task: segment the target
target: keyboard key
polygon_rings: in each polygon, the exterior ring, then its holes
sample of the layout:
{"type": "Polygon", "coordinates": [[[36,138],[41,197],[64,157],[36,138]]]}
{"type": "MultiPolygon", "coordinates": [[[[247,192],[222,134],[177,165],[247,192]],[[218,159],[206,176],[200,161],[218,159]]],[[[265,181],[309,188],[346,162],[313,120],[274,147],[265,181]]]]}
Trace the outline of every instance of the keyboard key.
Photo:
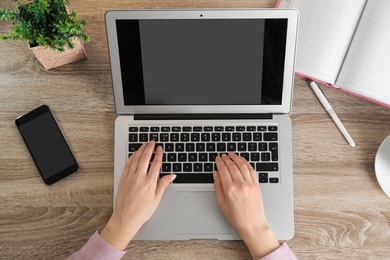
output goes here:
{"type": "Polygon", "coordinates": [[[191,141],[194,142],[198,142],[200,139],[200,134],[198,133],[191,133],[191,141]]]}
{"type": "Polygon", "coordinates": [[[213,176],[211,173],[186,173],[182,174],[176,173],[177,176],[173,183],[214,183],[213,176]]]}
{"type": "Polygon", "coordinates": [[[216,147],[215,143],[207,143],[206,146],[206,150],[209,151],[216,151],[216,147]]]}
{"type": "Polygon", "coordinates": [[[158,133],[152,133],[150,134],[149,135],[149,141],[154,140],[156,142],[158,142],[159,138],[158,137],[158,133]]]}
{"type": "Polygon", "coordinates": [[[179,140],[179,133],[171,133],[170,136],[170,141],[173,142],[178,142],[179,140]]]}
{"type": "Polygon", "coordinates": [[[163,142],[168,142],[169,140],[169,134],[167,133],[161,133],[160,136],[160,141],[163,142]]]}
{"type": "Polygon", "coordinates": [[[208,161],[208,154],[206,153],[199,153],[199,161],[204,162],[208,161]]]}
{"type": "Polygon", "coordinates": [[[178,161],[181,162],[186,162],[187,160],[187,154],[185,153],[180,153],[176,154],[178,155],[178,161]]]}
{"type": "Polygon", "coordinates": [[[186,172],[192,172],[192,164],[190,163],[183,163],[183,171],[186,172]]]}
{"type": "Polygon", "coordinates": [[[189,153],[188,156],[188,161],[193,162],[197,162],[198,160],[198,154],[196,153],[189,153]]]}
{"type": "Polygon", "coordinates": [[[172,170],[172,165],[169,163],[163,163],[162,166],[161,171],[164,172],[171,172],[172,170]]]}
{"type": "Polygon", "coordinates": [[[139,141],[142,142],[148,142],[149,141],[148,136],[148,134],[143,133],[145,134],[139,134],[139,141]]]}
{"type": "Polygon", "coordinates": [[[182,167],[181,163],[173,163],[173,172],[182,172],[182,167]]]}
{"type": "Polygon", "coordinates": [[[172,128],[172,132],[181,132],[181,127],[177,126],[173,127],[172,128]]]}
{"type": "Polygon", "coordinates": [[[205,132],[212,132],[213,131],[213,127],[209,126],[205,126],[204,129],[205,132]]]}
{"type": "Polygon", "coordinates": [[[207,172],[213,172],[214,169],[213,164],[214,163],[205,163],[204,166],[204,171],[207,172]]]}
{"type": "Polygon", "coordinates": [[[203,164],[201,163],[194,163],[194,172],[202,172],[203,170],[203,164]]]}
{"type": "Polygon", "coordinates": [[[270,183],[279,183],[279,178],[271,178],[269,179],[270,183]]]}
{"type": "Polygon", "coordinates": [[[140,132],[149,132],[149,127],[140,127],[140,132]]]}
{"type": "Polygon", "coordinates": [[[184,151],[184,144],[182,143],[176,143],[175,146],[175,150],[176,152],[180,152],[184,151]]]}
{"type": "Polygon", "coordinates": [[[257,148],[257,144],[255,143],[248,143],[248,151],[257,151],[258,149],[257,148]]]}
{"type": "Polygon", "coordinates": [[[277,131],[278,129],[278,127],[276,126],[268,126],[268,131],[277,131]]]}
{"type": "Polygon", "coordinates": [[[160,130],[160,128],[158,127],[151,127],[150,130],[152,132],[159,132],[160,130]]]}
{"type": "Polygon", "coordinates": [[[177,161],[177,157],[176,153],[168,153],[167,157],[167,161],[170,162],[175,162],[177,161]]]}
{"type": "Polygon", "coordinates": [[[234,126],[226,126],[225,129],[225,131],[234,131],[234,126]]]}
{"type": "Polygon", "coordinates": [[[237,149],[236,143],[228,143],[227,146],[227,151],[236,151],[237,149]]]}
{"type": "Polygon", "coordinates": [[[211,141],[219,142],[221,139],[221,134],[219,133],[212,133],[211,136],[211,141]]]}
{"type": "Polygon", "coordinates": [[[261,161],[270,161],[271,160],[270,155],[270,153],[266,152],[262,153],[261,154],[261,161]]]}
{"type": "Polygon", "coordinates": [[[256,163],[255,167],[256,171],[277,171],[279,170],[278,165],[278,163],[256,163]]]}
{"type": "Polygon", "coordinates": [[[259,178],[259,183],[268,183],[268,178],[259,178]]]}
{"type": "Polygon", "coordinates": [[[246,152],[244,153],[240,153],[240,156],[244,158],[248,161],[250,161],[249,157],[250,155],[250,154],[246,152]]]}
{"type": "Polygon", "coordinates": [[[187,148],[185,148],[187,152],[191,152],[195,151],[195,147],[194,143],[186,143],[185,147],[187,148]]]}
{"type": "Polygon", "coordinates": [[[216,158],[218,155],[218,153],[211,153],[207,154],[209,155],[209,160],[210,162],[214,162],[216,158]]]}
{"type": "Polygon", "coordinates": [[[252,141],[252,133],[243,133],[243,141],[252,141]]]}
{"type": "Polygon", "coordinates": [[[165,152],[173,152],[174,150],[174,144],[172,143],[165,143],[165,152]]]}
{"type": "Polygon", "coordinates": [[[138,134],[129,134],[129,142],[138,142],[138,134]]]}
{"type": "Polygon", "coordinates": [[[262,141],[262,133],[258,132],[254,133],[253,134],[253,141],[262,141]]]}
{"type": "Polygon", "coordinates": [[[183,132],[191,132],[192,131],[192,127],[184,127],[182,128],[183,132]]]}
{"type": "Polygon", "coordinates": [[[161,132],[170,132],[170,127],[161,127],[161,132]]]}
{"type": "Polygon", "coordinates": [[[257,129],[257,131],[267,131],[267,127],[265,126],[258,126],[257,129]]]}
{"type": "Polygon", "coordinates": [[[231,141],[231,133],[223,133],[222,136],[222,141],[231,141]]]}
{"type": "Polygon", "coordinates": [[[143,144],[139,143],[131,143],[130,142],[128,151],[130,152],[134,152],[138,150],[141,146],[143,144]]]}
{"type": "Polygon", "coordinates": [[[274,161],[278,161],[278,144],[276,143],[269,143],[269,149],[271,152],[271,160],[274,161]]]}
{"type": "Polygon", "coordinates": [[[268,147],[267,143],[259,143],[258,151],[267,151],[268,150],[267,146],[268,147]]]}
{"type": "Polygon", "coordinates": [[[202,131],[202,127],[195,126],[194,128],[193,126],[193,131],[196,132],[201,132],[202,131]]]}
{"type": "Polygon", "coordinates": [[[247,149],[247,144],[245,143],[238,143],[238,145],[237,150],[240,151],[246,151],[247,149]]]}
{"type": "Polygon", "coordinates": [[[236,129],[236,131],[245,131],[245,126],[237,126],[236,129]]]}
{"type": "Polygon", "coordinates": [[[224,131],[224,127],[222,126],[216,126],[215,128],[214,126],[214,131],[220,132],[224,131]]]}
{"type": "Polygon", "coordinates": [[[259,173],[259,183],[268,183],[268,173],[259,173]]]}
{"type": "Polygon", "coordinates": [[[264,141],[276,141],[278,140],[277,133],[264,133],[264,141]]]}
{"type": "Polygon", "coordinates": [[[233,133],[232,137],[233,141],[237,141],[235,142],[241,141],[241,133],[233,133]]]}
{"type": "Polygon", "coordinates": [[[226,151],[226,143],[217,143],[217,151],[226,151]]]}
{"type": "Polygon", "coordinates": [[[202,133],[201,136],[201,141],[206,142],[207,142],[211,140],[210,133],[202,133]]]}
{"type": "Polygon", "coordinates": [[[260,161],[260,153],[256,152],[252,153],[250,153],[250,160],[253,161],[260,161]]]}
{"type": "Polygon", "coordinates": [[[203,143],[196,143],[196,150],[197,152],[201,152],[205,151],[205,144],[203,143]]]}
{"type": "Polygon", "coordinates": [[[256,126],[247,126],[247,131],[256,131],[256,126]]]}
{"type": "Polygon", "coordinates": [[[180,136],[180,141],[183,142],[188,142],[190,137],[189,133],[181,133],[180,136]]]}
{"type": "Polygon", "coordinates": [[[129,132],[138,132],[138,127],[129,127],[129,132]]]}

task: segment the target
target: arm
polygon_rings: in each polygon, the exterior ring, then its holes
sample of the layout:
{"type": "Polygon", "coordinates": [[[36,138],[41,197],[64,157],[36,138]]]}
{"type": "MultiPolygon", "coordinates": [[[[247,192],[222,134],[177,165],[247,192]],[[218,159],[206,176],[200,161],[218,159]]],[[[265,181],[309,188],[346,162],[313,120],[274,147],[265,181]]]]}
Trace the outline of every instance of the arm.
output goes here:
{"type": "Polygon", "coordinates": [[[238,233],[248,248],[251,254],[254,259],[259,259],[266,256],[271,258],[264,259],[277,259],[272,257],[272,254],[285,250],[290,252],[286,244],[280,245],[269,225],[265,217],[261,193],[259,186],[257,174],[250,164],[244,159],[233,153],[229,153],[229,156],[225,155],[216,158],[216,163],[218,171],[214,173],[214,182],[218,203],[222,211],[228,220],[238,233]]]}

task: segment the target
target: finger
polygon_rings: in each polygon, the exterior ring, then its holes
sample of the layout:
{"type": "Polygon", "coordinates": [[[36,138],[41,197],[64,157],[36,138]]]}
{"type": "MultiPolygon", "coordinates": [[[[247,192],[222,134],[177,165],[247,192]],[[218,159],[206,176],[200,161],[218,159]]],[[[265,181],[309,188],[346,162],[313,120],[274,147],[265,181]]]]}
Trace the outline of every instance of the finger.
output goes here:
{"type": "Polygon", "coordinates": [[[163,151],[161,146],[158,146],[155,153],[155,156],[152,163],[148,173],[148,177],[149,176],[157,181],[160,171],[162,163],[163,151]]]}
{"type": "Polygon", "coordinates": [[[137,151],[135,151],[127,160],[124,167],[122,174],[121,179],[127,177],[130,170],[131,165],[134,157],[137,151]]]}
{"type": "Polygon", "coordinates": [[[139,161],[143,153],[146,148],[147,144],[145,143],[141,145],[141,146],[134,155],[134,158],[132,159],[132,163],[129,170],[129,173],[131,173],[135,174],[137,171],[139,163],[139,161]]]}
{"type": "Polygon", "coordinates": [[[225,188],[229,185],[233,183],[233,180],[227,168],[225,163],[221,157],[217,156],[215,160],[218,172],[223,188],[225,188]]]}
{"type": "Polygon", "coordinates": [[[164,193],[166,189],[169,185],[176,177],[176,175],[174,174],[168,174],[170,175],[166,175],[159,180],[156,187],[155,198],[158,203],[161,201],[162,196],[164,193]]]}
{"type": "Polygon", "coordinates": [[[257,184],[259,181],[257,173],[249,162],[243,158],[242,158],[247,166],[249,170],[249,172],[252,182],[253,183],[257,184]]]}
{"type": "Polygon", "coordinates": [[[146,147],[143,152],[142,156],[140,157],[138,167],[136,173],[137,174],[147,175],[147,173],[150,161],[152,155],[154,150],[155,142],[152,140],[146,147]]]}
{"type": "Polygon", "coordinates": [[[242,177],[245,181],[249,181],[252,182],[250,174],[250,172],[247,165],[243,160],[244,159],[245,161],[245,159],[232,152],[229,152],[229,154],[230,158],[231,158],[238,168],[240,172],[242,177]]]}
{"type": "Polygon", "coordinates": [[[241,174],[239,169],[236,164],[232,161],[230,157],[229,157],[225,154],[223,154],[222,157],[223,161],[224,161],[227,168],[230,173],[231,177],[232,175],[233,182],[238,182],[243,181],[243,179],[242,174],[241,174]]]}
{"type": "Polygon", "coordinates": [[[223,188],[221,180],[218,172],[215,171],[213,174],[214,181],[214,185],[217,199],[219,205],[221,205],[222,202],[225,201],[225,197],[223,188]]]}

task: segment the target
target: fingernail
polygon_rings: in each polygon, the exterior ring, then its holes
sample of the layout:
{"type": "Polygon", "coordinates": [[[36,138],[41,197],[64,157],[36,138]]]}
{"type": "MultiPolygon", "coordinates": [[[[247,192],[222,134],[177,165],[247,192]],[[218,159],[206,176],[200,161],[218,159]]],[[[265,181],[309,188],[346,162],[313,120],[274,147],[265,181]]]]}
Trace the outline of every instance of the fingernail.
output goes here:
{"type": "Polygon", "coordinates": [[[177,175],[173,174],[172,173],[170,180],[170,182],[172,182],[176,179],[177,175]]]}

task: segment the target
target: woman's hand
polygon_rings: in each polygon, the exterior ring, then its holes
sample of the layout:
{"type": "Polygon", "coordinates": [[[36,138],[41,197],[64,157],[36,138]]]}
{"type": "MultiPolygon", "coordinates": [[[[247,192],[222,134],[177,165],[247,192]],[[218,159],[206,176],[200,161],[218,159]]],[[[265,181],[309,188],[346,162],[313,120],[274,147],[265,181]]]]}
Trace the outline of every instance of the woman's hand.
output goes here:
{"type": "Polygon", "coordinates": [[[169,184],[175,179],[176,175],[168,175],[158,180],[162,161],[163,152],[161,147],[157,147],[154,159],[148,172],[149,162],[154,150],[155,144],[153,140],[148,144],[143,144],[127,161],[120,180],[118,190],[114,211],[106,226],[100,234],[101,238],[113,246],[119,249],[124,250],[128,244],[145,222],[149,220],[160,202],[163,194],[169,184]]]}
{"type": "Polygon", "coordinates": [[[280,245],[269,226],[264,213],[264,209],[257,174],[251,165],[243,158],[233,153],[229,153],[229,157],[225,154],[216,158],[216,163],[218,171],[214,173],[214,182],[218,203],[222,211],[230,223],[239,234],[247,246],[253,258],[258,259],[276,250],[280,245]]]}

